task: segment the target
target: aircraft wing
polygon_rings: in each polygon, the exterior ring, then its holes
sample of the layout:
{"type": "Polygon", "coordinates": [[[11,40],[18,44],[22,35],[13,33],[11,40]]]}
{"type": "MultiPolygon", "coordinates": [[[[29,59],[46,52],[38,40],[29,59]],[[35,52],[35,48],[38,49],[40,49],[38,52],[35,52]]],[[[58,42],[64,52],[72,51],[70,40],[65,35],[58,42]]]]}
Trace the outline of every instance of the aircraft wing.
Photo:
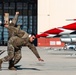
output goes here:
{"type": "Polygon", "coordinates": [[[62,28],[72,30],[76,30],[76,22],[74,23],[72,23],[62,27],[62,28]]]}

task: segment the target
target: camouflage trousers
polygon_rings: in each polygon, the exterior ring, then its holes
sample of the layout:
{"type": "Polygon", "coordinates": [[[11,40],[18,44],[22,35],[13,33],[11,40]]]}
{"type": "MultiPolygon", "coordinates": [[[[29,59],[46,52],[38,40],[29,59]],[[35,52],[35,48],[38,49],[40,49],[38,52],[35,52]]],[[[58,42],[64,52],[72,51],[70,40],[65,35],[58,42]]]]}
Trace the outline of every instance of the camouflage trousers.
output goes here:
{"type": "Polygon", "coordinates": [[[9,61],[15,63],[13,64],[17,64],[20,60],[22,57],[21,50],[20,46],[19,48],[14,48],[12,44],[8,43],[8,46],[7,51],[8,55],[3,58],[2,59],[3,62],[9,61]]]}

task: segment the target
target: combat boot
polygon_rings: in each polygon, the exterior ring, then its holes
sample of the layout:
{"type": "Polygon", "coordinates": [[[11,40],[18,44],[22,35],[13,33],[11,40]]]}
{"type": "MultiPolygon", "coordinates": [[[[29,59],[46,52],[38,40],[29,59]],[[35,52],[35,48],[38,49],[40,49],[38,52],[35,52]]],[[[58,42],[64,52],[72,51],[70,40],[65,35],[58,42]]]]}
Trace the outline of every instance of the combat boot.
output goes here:
{"type": "Polygon", "coordinates": [[[14,67],[9,67],[9,70],[18,70],[14,67]]]}
{"type": "Polygon", "coordinates": [[[9,61],[9,65],[8,69],[11,70],[16,70],[16,67],[15,69],[13,61],[9,61]]]}
{"type": "Polygon", "coordinates": [[[1,71],[2,60],[1,58],[0,61],[0,69],[1,71]]]}

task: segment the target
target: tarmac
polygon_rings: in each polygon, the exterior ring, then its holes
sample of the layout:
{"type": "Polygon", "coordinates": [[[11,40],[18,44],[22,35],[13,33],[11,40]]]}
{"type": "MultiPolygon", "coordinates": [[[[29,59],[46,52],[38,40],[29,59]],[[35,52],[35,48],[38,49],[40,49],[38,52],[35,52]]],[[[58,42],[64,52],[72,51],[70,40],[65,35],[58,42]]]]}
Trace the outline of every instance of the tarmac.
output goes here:
{"type": "MultiPolygon", "coordinates": [[[[37,47],[37,49],[39,53],[41,58],[44,59],[44,62],[38,61],[38,60],[28,47],[23,47],[22,50],[22,58],[18,64],[16,64],[17,68],[17,71],[8,70],[8,62],[4,62],[2,65],[2,70],[0,70],[0,75],[76,75],[76,51],[72,50],[64,50],[56,49],[56,47],[54,51],[54,49],[51,49],[47,47],[37,47]]],[[[1,51],[2,50],[6,50],[1,56],[0,54],[0,58],[1,58],[7,55],[7,46],[0,46],[1,51]]]]}

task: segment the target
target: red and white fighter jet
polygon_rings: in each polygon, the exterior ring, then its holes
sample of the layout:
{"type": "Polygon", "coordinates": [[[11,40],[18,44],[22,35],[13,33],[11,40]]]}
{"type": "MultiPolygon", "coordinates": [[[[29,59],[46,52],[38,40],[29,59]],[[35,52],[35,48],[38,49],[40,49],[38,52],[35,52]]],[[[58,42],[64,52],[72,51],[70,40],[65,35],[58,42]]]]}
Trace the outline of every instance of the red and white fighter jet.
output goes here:
{"type": "Polygon", "coordinates": [[[35,36],[38,38],[43,37],[51,37],[49,38],[54,37],[59,37],[63,35],[65,35],[76,34],[76,22],[74,23],[73,23],[60,27],[51,29],[44,32],[35,36]]]}

